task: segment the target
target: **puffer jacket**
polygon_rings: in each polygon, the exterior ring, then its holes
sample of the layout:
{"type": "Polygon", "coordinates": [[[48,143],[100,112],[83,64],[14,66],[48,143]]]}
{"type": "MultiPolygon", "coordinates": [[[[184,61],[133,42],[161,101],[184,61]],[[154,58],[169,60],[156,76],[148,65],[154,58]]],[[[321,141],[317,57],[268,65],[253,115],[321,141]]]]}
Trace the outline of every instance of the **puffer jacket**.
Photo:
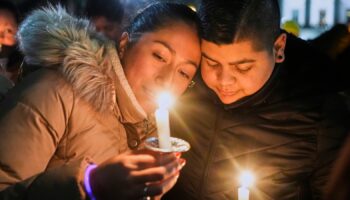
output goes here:
{"type": "Polygon", "coordinates": [[[83,173],[88,163],[93,162],[98,164],[113,156],[139,147],[143,139],[155,130],[152,120],[149,120],[133,94],[125,76],[113,43],[105,39],[91,28],[88,21],[74,18],[67,14],[64,9],[59,7],[34,11],[22,24],[19,31],[20,46],[28,63],[42,67],[28,76],[10,92],[9,97],[1,104],[0,111],[0,199],[51,199],[85,199],[85,195],[82,185],[83,173]]]}
{"type": "Polygon", "coordinates": [[[327,61],[314,52],[305,42],[288,35],[286,51],[286,59],[284,63],[276,65],[271,77],[261,90],[230,105],[222,105],[216,95],[208,89],[198,75],[196,86],[180,99],[171,119],[172,129],[172,134],[190,142],[191,150],[182,156],[188,160],[174,189],[167,195],[165,199],[227,200],[238,199],[239,176],[242,170],[251,170],[255,175],[256,182],[250,189],[250,200],[281,200],[285,199],[298,200],[321,199],[323,188],[328,179],[329,171],[345,136],[348,134],[350,118],[342,97],[337,94],[338,89],[336,79],[332,79],[332,70],[328,68],[327,61]]]}

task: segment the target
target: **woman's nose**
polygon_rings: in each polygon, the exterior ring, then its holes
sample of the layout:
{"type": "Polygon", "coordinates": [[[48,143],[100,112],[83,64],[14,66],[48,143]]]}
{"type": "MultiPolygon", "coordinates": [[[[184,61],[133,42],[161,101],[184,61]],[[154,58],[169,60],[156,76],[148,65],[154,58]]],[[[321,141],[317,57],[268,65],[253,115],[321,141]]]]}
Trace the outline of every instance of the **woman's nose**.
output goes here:
{"type": "Polygon", "coordinates": [[[156,78],[156,84],[161,87],[163,88],[161,89],[166,89],[170,88],[173,81],[174,75],[176,70],[172,67],[170,66],[166,66],[168,67],[164,67],[163,70],[161,70],[156,78]]]}
{"type": "Polygon", "coordinates": [[[163,89],[166,89],[171,87],[171,81],[172,83],[171,76],[157,76],[156,79],[156,84],[163,89]]]}

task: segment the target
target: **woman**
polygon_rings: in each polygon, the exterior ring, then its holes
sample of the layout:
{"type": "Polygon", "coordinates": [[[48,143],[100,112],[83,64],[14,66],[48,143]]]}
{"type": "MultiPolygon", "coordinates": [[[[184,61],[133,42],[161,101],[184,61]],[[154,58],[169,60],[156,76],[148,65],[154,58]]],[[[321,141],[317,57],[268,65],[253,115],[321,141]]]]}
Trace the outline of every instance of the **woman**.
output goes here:
{"type": "Polygon", "coordinates": [[[149,196],[159,198],[174,185],[184,161],[174,154],[152,155],[143,150],[137,150],[144,139],[154,132],[153,113],[156,107],[154,96],[161,90],[171,90],[175,96],[179,96],[189,85],[200,61],[200,49],[197,20],[195,13],[185,6],[181,5],[161,3],[153,5],[147,8],[134,19],[129,28],[122,36],[117,55],[113,44],[91,29],[86,20],[72,18],[62,8],[37,10],[22,23],[18,34],[21,48],[29,64],[39,65],[43,67],[31,74],[15,88],[0,109],[0,178],[1,198],[10,199],[85,199],[88,195],[90,199],[138,199],[149,196]]]}

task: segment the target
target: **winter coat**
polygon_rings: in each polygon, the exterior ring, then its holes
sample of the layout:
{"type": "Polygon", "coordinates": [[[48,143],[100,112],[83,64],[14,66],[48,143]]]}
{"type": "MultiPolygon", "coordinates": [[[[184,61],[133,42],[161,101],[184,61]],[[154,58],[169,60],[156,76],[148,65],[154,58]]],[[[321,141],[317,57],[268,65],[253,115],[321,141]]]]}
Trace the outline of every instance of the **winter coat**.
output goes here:
{"type": "Polygon", "coordinates": [[[14,86],[13,85],[12,81],[8,79],[8,78],[1,74],[1,70],[0,73],[0,103],[4,97],[5,99],[5,96],[9,89],[10,89],[14,86]]]}
{"type": "Polygon", "coordinates": [[[126,79],[113,43],[107,40],[92,29],[87,21],[74,18],[70,16],[61,8],[49,9],[36,11],[25,20],[19,31],[20,46],[29,64],[38,65],[42,68],[32,73],[13,89],[0,108],[0,199],[66,199],[85,199],[86,195],[82,188],[83,173],[87,164],[93,162],[99,164],[107,159],[132,149],[138,148],[142,140],[154,130],[152,123],[136,100],[126,79]]]}
{"type": "Polygon", "coordinates": [[[238,198],[237,192],[240,185],[238,179],[242,170],[251,170],[255,175],[255,184],[250,189],[250,200],[315,199],[320,199],[331,167],[344,138],[348,134],[350,118],[342,97],[337,94],[336,79],[332,79],[332,70],[328,69],[327,61],[314,52],[305,42],[288,35],[286,50],[286,59],[284,63],[276,65],[272,75],[264,87],[254,94],[229,105],[223,105],[212,91],[206,87],[199,75],[196,86],[180,99],[171,120],[173,135],[183,138],[191,143],[191,150],[183,155],[187,162],[174,189],[164,199],[230,200],[238,198]]]}
{"type": "Polygon", "coordinates": [[[323,199],[329,199],[346,200],[350,199],[350,190],[349,192],[350,185],[350,170],[349,172],[350,166],[350,137],[348,137],[348,138],[344,145],[343,144],[343,148],[340,153],[336,163],[335,163],[330,176],[330,180],[327,185],[326,190],[325,198],[323,199]]]}

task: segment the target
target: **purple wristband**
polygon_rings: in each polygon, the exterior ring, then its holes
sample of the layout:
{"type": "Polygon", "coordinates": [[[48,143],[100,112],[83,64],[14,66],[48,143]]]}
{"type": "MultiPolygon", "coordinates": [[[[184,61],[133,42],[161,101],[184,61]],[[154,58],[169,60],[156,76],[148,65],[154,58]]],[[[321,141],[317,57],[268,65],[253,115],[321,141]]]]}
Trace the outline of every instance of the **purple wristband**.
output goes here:
{"type": "Polygon", "coordinates": [[[84,178],[84,186],[87,194],[91,200],[96,200],[96,198],[93,193],[90,183],[90,175],[91,171],[97,167],[97,165],[93,164],[92,164],[88,166],[85,171],[84,178]]]}

